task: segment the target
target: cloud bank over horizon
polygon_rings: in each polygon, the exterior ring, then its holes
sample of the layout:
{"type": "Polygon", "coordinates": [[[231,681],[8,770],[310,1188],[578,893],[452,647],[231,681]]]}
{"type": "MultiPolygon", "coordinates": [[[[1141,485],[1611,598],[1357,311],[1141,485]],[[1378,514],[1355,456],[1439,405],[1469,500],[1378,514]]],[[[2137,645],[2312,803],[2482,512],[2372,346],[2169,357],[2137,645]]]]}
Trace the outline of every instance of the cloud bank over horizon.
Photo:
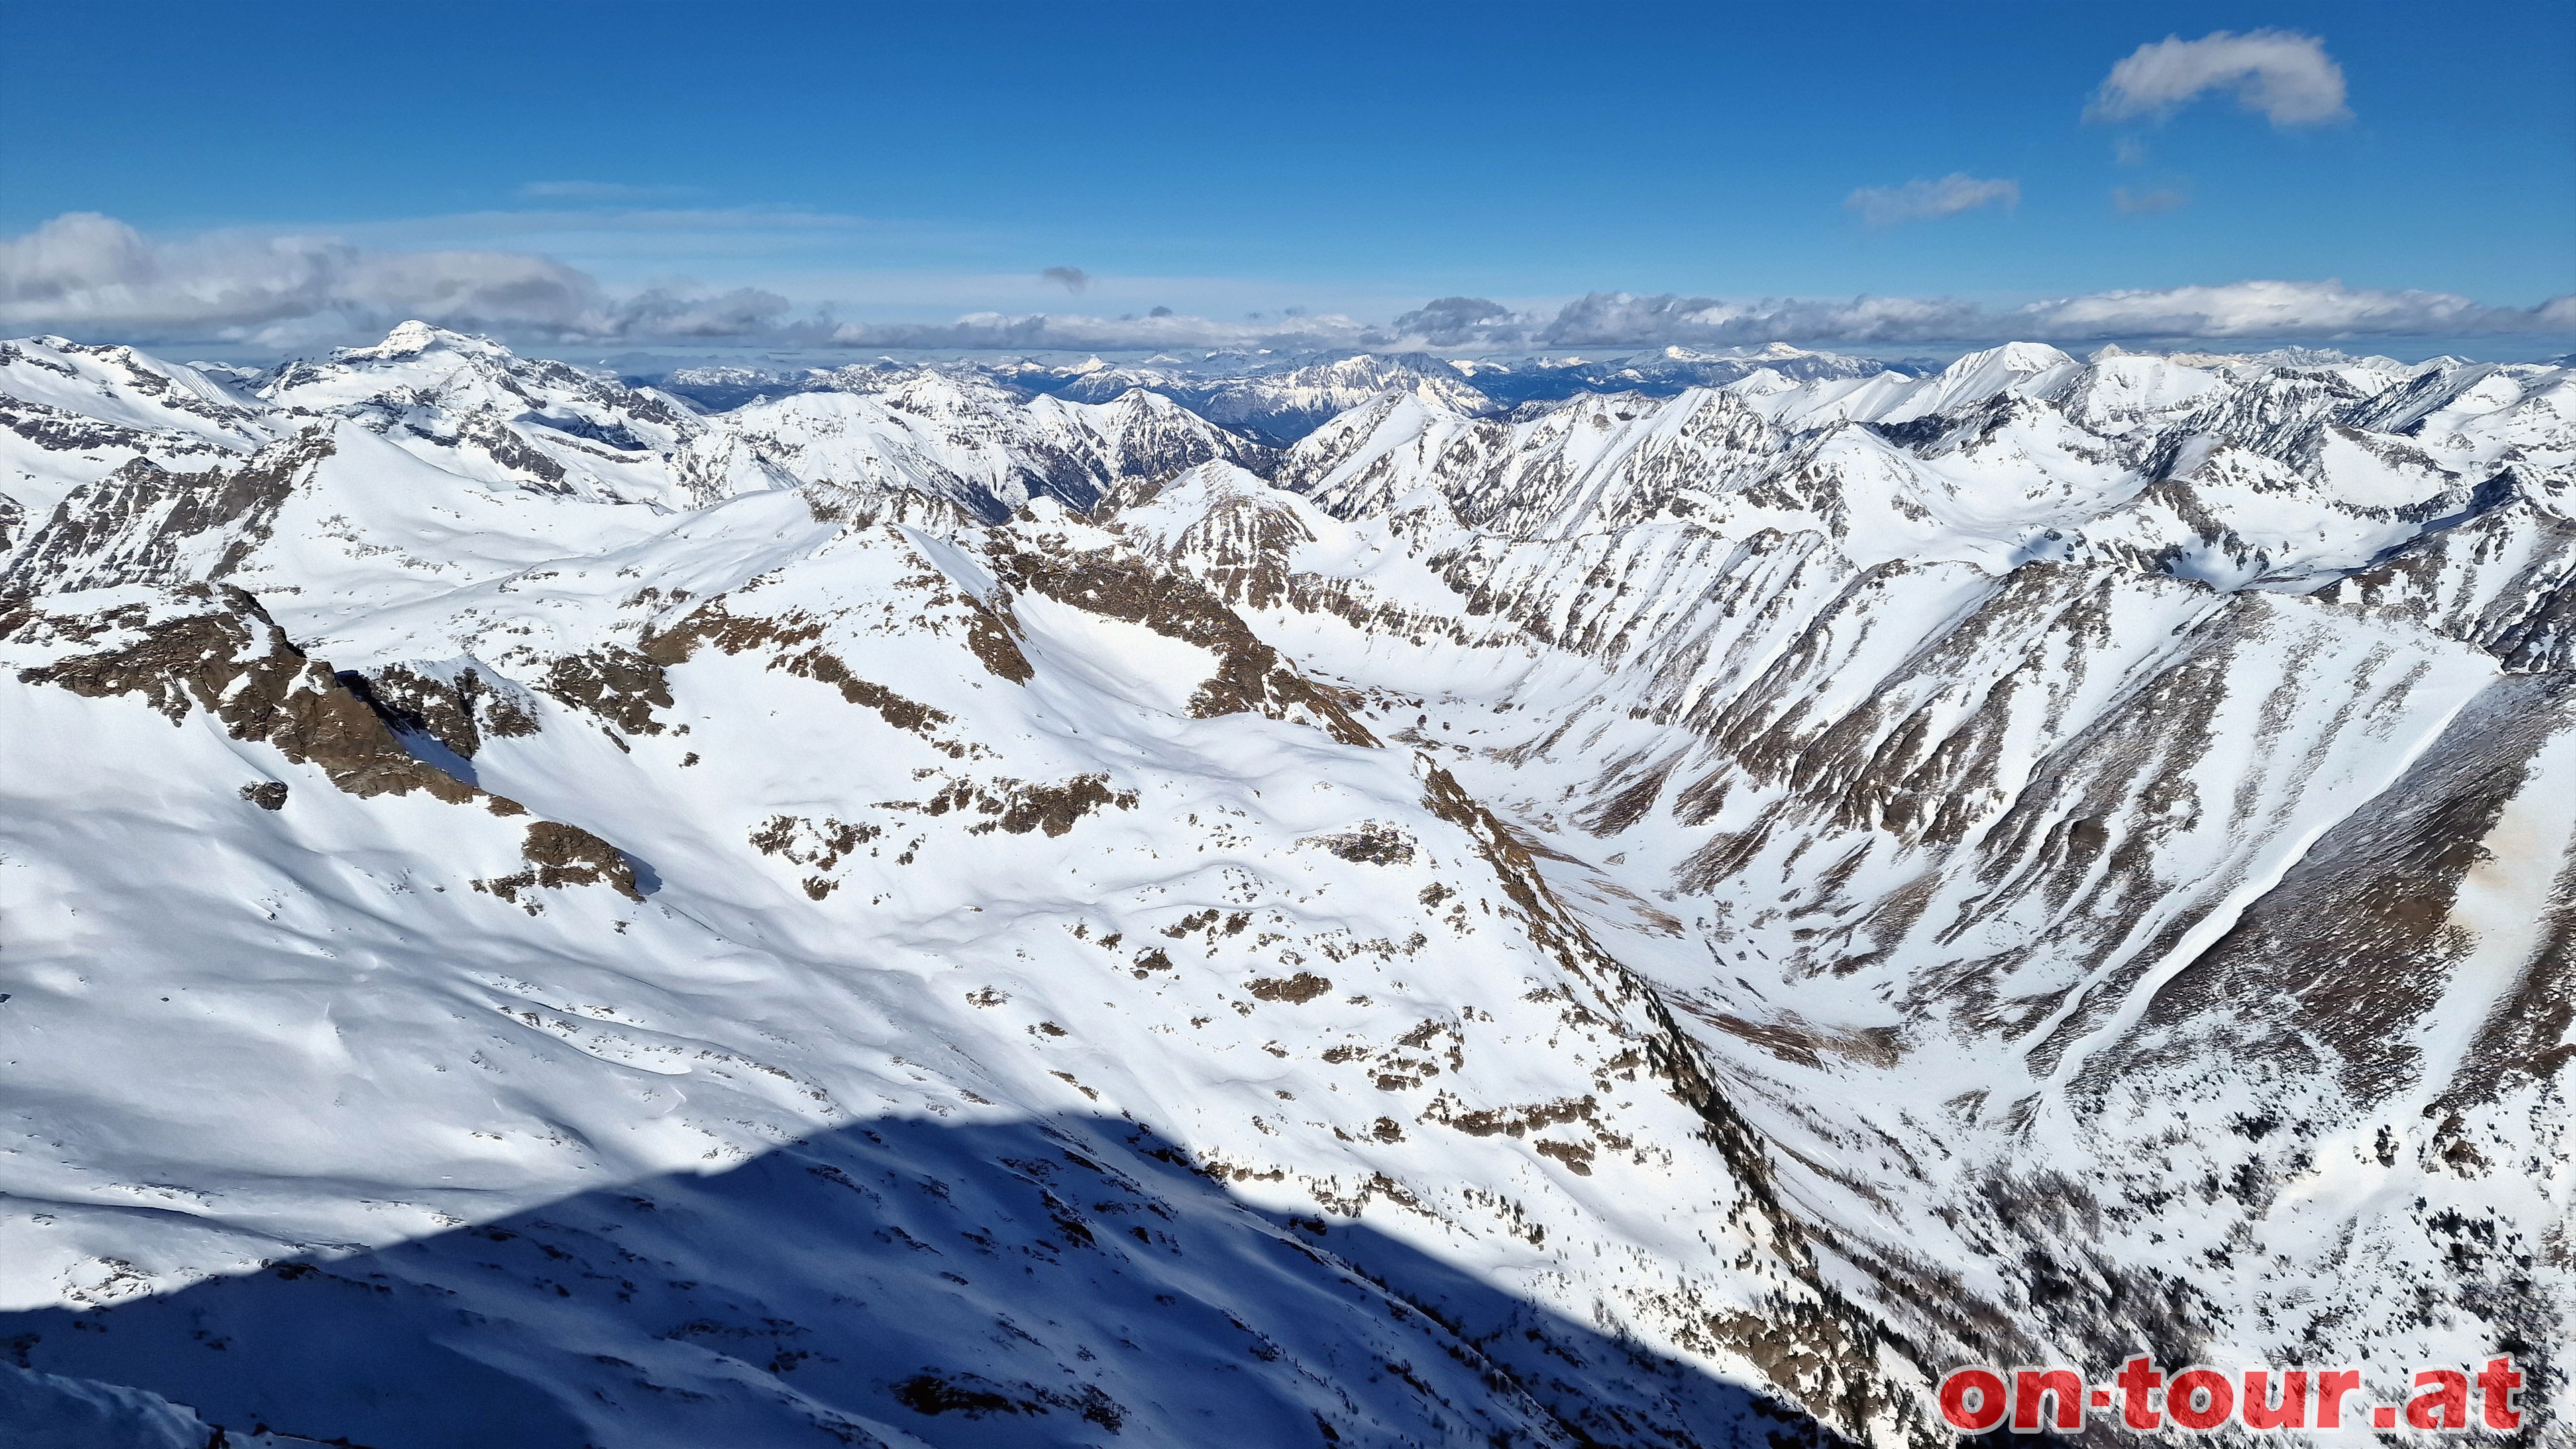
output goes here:
{"type": "Polygon", "coordinates": [[[1943,297],[1732,298],[1598,290],[1551,310],[1520,310],[1479,297],[1442,297],[1381,324],[1336,314],[1225,320],[1166,312],[1121,317],[976,311],[940,322],[847,321],[760,287],[714,291],[657,285],[618,295],[581,270],[541,254],[496,250],[403,251],[365,248],[331,237],[223,233],[161,241],[99,213],[70,213],[0,242],[0,334],[55,332],[87,340],[217,344],[285,351],[367,339],[409,317],[529,343],[1031,351],[1241,347],[1295,350],[1407,347],[1492,351],[1796,343],[1878,345],[1980,344],[2012,338],[2055,342],[2305,340],[2576,334],[2576,294],[2517,309],[2440,291],[2352,288],[2334,280],[2251,280],[2160,289],[2120,289],[1999,307],[1943,297]]]}

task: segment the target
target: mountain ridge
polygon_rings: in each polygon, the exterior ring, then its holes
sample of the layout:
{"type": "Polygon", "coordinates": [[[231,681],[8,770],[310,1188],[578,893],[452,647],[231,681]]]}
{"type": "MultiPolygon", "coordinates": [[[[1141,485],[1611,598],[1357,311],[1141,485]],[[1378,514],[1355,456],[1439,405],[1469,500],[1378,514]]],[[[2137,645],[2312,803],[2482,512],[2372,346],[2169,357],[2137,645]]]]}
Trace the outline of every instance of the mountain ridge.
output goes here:
{"type": "MultiPolygon", "coordinates": [[[[172,1348],[91,1353],[63,1314],[160,1345],[165,1308],[309,1292],[299,1274],[508,1222],[585,1260],[566,1293],[614,1298],[615,1183],[731,1170],[863,1183],[861,1219],[924,1244],[843,1265],[948,1324],[880,1362],[825,1303],[782,1313],[795,1272],[753,1263],[697,1339],[621,1311],[559,1321],[543,1254],[502,1272],[476,1308],[533,1351],[511,1382],[600,1442],[663,1443],[651,1403],[683,1388],[744,1442],[1101,1442],[1177,1411],[1069,1275],[1017,1297],[965,1274],[1086,1261],[1136,1279],[1168,1213],[1196,1215],[1182,1258],[1292,1243],[1324,1277],[1255,1291],[1202,1275],[1132,1312],[1235,1321],[1245,1388],[1202,1404],[1287,1442],[1931,1442],[1922,1386],[1955,1362],[2338,1358],[2400,1388],[2402,1368],[2517,1343],[2538,1400],[2565,1401],[2567,1147],[2556,1072],[2568,1055],[2567,575],[2576,569],[2576,374],[2544,366],[2095,357],[2020,343],[1917,377],[1750,368],[1721,384],[1521,400],[1396,375],[1278,448],[1131,378],[1098,403],[938,369],[891,369],[718,412],[409,325],[378,345],[244,379],[32,338],[5,345],[0,725],[22,747],[0,875],[11,1050],[32,1086],[0,1188],[39,1209],[4,1220],[24,1366],[189,1399],[172,1348]],[[1231,1201],[1059,1194],[1029,1151],[1104,1161],[1139,1145],[1231,1201]],[[948,1160],[951,1124],[1030,1139],[971,1170],[980,1218],[905,1176],[906,1154],[948,1160]],[[1357,1295],[1290,1349],[1279,1305],[1335,1276],[1357,1295]],[[1451,1373],[1374,1347],[1416,1314],[1451,1373]],[[638,1376],[601,1395],[568,1354],[586,1340],[638,1376]],[[670,1347],[762,1332],[812,1361],[670,1347]],[[587,1247],[528,1216],[579,1201],[587,1247]],[[1081,1332],[1009,1333],[1054,1304],[1081,1332]]],[[[298,1432],[406,1443],[399,1423],[247,1357],[233,1399],[298,1432]]]]}

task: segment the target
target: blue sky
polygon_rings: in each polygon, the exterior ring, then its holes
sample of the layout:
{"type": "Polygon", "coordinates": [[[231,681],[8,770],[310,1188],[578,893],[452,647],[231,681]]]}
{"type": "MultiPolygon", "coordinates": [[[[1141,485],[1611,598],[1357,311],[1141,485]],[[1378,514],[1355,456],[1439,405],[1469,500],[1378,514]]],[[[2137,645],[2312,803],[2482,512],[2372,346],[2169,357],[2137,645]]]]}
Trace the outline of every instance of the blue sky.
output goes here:
{"type": "MultiPolygon", "coordinates": [[[[0,231],[21,238],[13,322],[78,289],[65,249],[113,249],[107,233],[57,232],[42,273],[24,239],[65,213],[100,213],[131,229],[150,267],[204,281],[269,236],[325,239],[371,259],[364,299],[396,301],[426,252],[542,257],[598,287],[594,311],[647,287],[686,297],[748,287],[838,319],[945,319],[970,311],[1275,317],[1290,309],[1382,323],[1436,295],[1465,294],[1539,312],[1600,290],[1733,298],[1945,297],[2001,308],[2040,298],[2280,279],[2454,294],[2494,307],[2529,308],[2576,288],[2576,4],[1295,5],[898,6],[674,3],[37,5],[10,0],[0,67],[0,231]],[[2222,85],[2159,113],[2086,118],[2114,65],[2152,41],[2267,30],[2308,37],[2345,86],[2341,112],[2266,117],[2222,85]],[[1079,268],[1080,291],[1042,273],[1079,268]]],[[[210,335],[296,327],[285,303],[205,321],[210,335]]],[[[93,296],[65,317],[114,327],[119,314],[93,296]]],[[[314,326],[357,325],[340,297],[314,326]]],[[[187,330],[167,307],[133,327],[187,330]]]]}

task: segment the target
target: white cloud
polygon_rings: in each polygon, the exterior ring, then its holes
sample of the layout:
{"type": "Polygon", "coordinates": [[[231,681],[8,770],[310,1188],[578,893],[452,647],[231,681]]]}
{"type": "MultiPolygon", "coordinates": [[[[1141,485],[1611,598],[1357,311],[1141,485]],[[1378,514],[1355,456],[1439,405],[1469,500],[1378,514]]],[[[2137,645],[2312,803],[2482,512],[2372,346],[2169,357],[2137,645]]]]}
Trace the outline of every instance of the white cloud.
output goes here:
{"type": "Polygon", "coordinates": [[[1948,299],[1862,297],[1849,300],[1807,299],[1726,300],[1672,295],[1638,296],[1625,293],[1593,293],[1569,303],[1534,329],[1530,340],[1545,347],[1638,347],[1680,342],[1733,345],[1806,338],[1853,342],[1910,341],[1922,338],[1973,335],[1982,318],[1975,305],[1948,299]]]}
{"type": "Polygon", "coordinates": [[[230,340],[282,347],[361,336],[407,318],[540,339],[753,335],[780,325],[791,305],[782,296],[746,287],[713,296],[660,287],[622,298],[610,297],[589,274],[542,255],[496,250],[375,251],[330,238],[218,233],[177,242],[150,240],[118,220],[93,213],[70,213],[0,243],[0,333],[39,330],[136,340],[230,340]]]}
{"type": "Polygon", "coordinates": [[[403,250],[358,247],[337,239],[222,233],[175,241],[150,239],[111,217],[75,212],[0,242],[0,335],[49,330],[98,341],[230,342],[277,350],[364,340],[409,317],[529,343],[696,341],[813,348],[1050,349],[1270,348],[1278,351],[1411,346],[1526,349],[1757,345],[1772,341],[1898,345],[1989,342],[1997,340],[2287,339],[2576,333],[2576,298],[2560,297],[2529,309],[2490,306],[2452,293],[2347,288],[2338,281],[2269,280],[2158,290],[2107,291],[2000,309],[1938,296],[1740,299],[1595,291],[1552,311],[1523,312],[1480,297],[1444,297],[1379,326],[1338,314],[1222,320],[1165,311],[1118,317],[977,311],[939,322],[837,321],[798,312],[785,296],[749,286],[719,293],[677,286],[614,293],[585,273],[537,253],[479,249],[403,250]]]}
{"type": "Polygon", "coordinates": [[[1432,300],[1397,317],[1392,325],[1397,336],[1420,339],[1432,347],[1473,346],[1481,339],[1500,334],[1514,334],[1528,330],[1528,321],[1501,303],[1478,297],[1450,296],[1432,300]]]}
{"type": "MultiPolygon", "coordinates": [[[[1343,316],[1276,316],[1264,321],[1233,323],[1171,313],[1119,318],[975,312],[944,322],[837,322],[795,314],[789,299],[758,287],[712,293],[675,286],[614,295],[587,273],[536,253],[481,249],[402,250],[354,246],[340,239],[224,233],[173,241],[148,238],[114,217],[74,212],[0,243],[0,336],[50,330],[84,338],[148,342],[231,342],[278,350],[369,339],[407,317],[531,342],[697,340],[803,347],[845,346],[951,348],[1357,347],[1382,340],[1382,331],[1343,316]]],[[[1067,286],[1091,280],[1075,268],[1057,268],[1046,280],[1067,286]]]]}
{"type": "Polygon", "coordinates": [[[609,321],[610,310],[591,277],[544,256],[494,251],[373,252],[327,238],[219,233],[179,242],[153,241],[113,217],[71,212],[0,244],[0,330],[44,329],[135,337],[254,338],[285,335],[320,320],[360,326],[410,316],[460,325],[504,324],[560,332],[591,331],[609,321]]]}
{"type": "Polygon", "coordinates": [[[2326,339],[2392,336],[2558,333],[2576,331],[2576,298],[2558,298],[2531,309],[2492,307],[2451,293],[2355,289],[2330,281],[2260,281],[2158,290],[2119,290],[1994,309],[1955,299],[1895,297],[1733,300],[1663,294],[1591,293],[1550,314],[1513,314],[1480,299],[1449,298],[1395,319],[1394,330],[1405,342],[1444,347],[1634,349],[1664,345],[1745,346],[1775,341],[1883,345],[1983,343],[2013,338],[2067,342],[2155,339],[2326,339]]]}
{"type": "Polygon", "coordinates": [[[2268,28],[2242,34],[2220,31],[2190,42],[2175,37],[2142,46],[2114,66],[2085,113],[2088,120],[2116,121],[2167,116],[2207,92],[2232,89],[2241,107],[2265,114],[2275,126],[2317,125],[2350,119],[2343,71],[2326,53],[2321,38],[2268,28]]]}
{"type": "Polygon", "coordinates": [[[1482,298],[1445,297],[1378,327],[1338,315],[1233,323],[1186,315],[1111,318],[984,312],[945,323],[844,323],[816,341],[848,346],[939,349],[1112,350],[1200,347],[1337,348],[1638,349],[1668,345],[1747,346],[1775,341],[1886,345],[1982,343],[2013,339],[2077,342],[2121,340],[2333,339],[2387,336],[2460,336],[2576,332],[2576,298],[2557,298],[2530,309],[2490,306],[2453,293],[2353,289],[2328,281],[2256,281],[2155,290],[2117,290],[1994,309],[1950,298],[1895,297],[1730,299],[1603,292],[1578,297],[1552,313],[1517,313],[1482,298]]]}
{"type": "Polygon", "coordinates": [[[1865,187],[1852,192],[1845,205],[1860,214],[1866,225],[1878,228],[1943,217],[1992,205],[2016,207],[2021,196],[2017,181],[2006,179],[1980,179],[1959,172],[1934,180],[1915,179],[1897,187],[1865,187]]]}
{"type": "Polygon", "coordinates": [[[2078,340],[2125,337],[2268,338],[2448,334],[2549,330],[2551,313],[2565,298],[2531,310],[2491,307],[2452,293],[2347,288],[2339,281],[2266,281],[2155,290],[2120,290],[2033,304],[1997,316],[2015,335],[2078,340]]]}

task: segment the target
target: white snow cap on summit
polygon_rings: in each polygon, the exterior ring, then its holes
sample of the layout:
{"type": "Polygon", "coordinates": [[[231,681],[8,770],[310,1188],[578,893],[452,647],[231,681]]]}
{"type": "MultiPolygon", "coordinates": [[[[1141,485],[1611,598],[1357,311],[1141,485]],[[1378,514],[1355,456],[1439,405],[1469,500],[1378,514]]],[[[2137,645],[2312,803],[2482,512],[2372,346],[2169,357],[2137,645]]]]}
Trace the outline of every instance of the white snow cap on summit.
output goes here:
{"type": "Polygon", "coordinates": [[[486,336],[458,332],[414,318],[395,325],[380,342],[370,345],[333,349],[332,358],[340,362],[397,361],[418,356],[434,348],[498,359],[513,357],[508,348],[486,336]]]}
{"type": "Polygon", "coordinates": [[[415,318],[402,322],[392,329],[382,341],[372,346],[341,349],[335,355],[347,359],[390,359],[416,355],[438,342],[442,335],[441,330],[415,318]]]}

